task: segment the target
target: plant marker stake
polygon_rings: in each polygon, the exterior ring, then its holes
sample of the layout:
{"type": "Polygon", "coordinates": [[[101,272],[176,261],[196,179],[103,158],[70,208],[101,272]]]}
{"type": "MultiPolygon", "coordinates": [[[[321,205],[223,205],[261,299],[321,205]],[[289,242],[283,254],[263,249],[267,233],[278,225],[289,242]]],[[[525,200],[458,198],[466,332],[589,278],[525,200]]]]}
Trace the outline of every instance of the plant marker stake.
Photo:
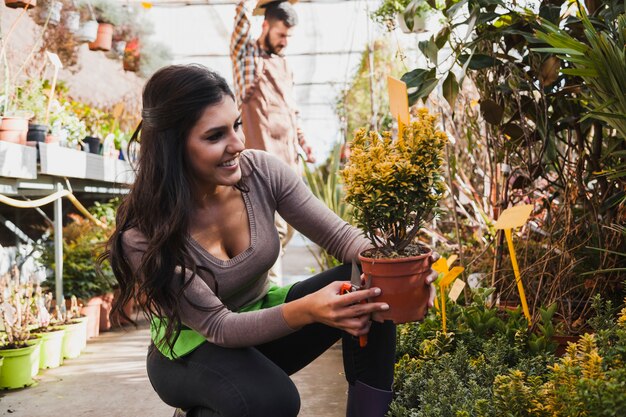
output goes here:
{"type": "Polygon", "coordinates": [[[408,94],[406,85],[403,81],[388,75],[388,90],[391,115],[398,120],[398,137],[401,138],[405,127],[409,125],[410,121],[410,117],[408,101],[408,94]]]}
{"type": "Polygon", "coordinates": [[[50,111],[55,89],[59,71],[63,66],[57,54],[52,53],[48,51],[44,51],[46,55],[54,67],[54,73],[49,94],[45,117],[44,125],[48,125],[50,111]]]}
{"type": "Polygon", "coordinates": [[[503,211],[495,224],[495,228],[503,230],[505,234],[513,268],[517,286],[524,314],[528,321],[528,325],[531,326],[531,316],[529,311],[524,289],[519,270],[512,238],[512,228],[524,225],[528,219],[533,209],[533,205],[521,205],[519,206],[511,207],[503,211]]]}
{"type": "Polygon", "coordinates": [[[445,300],[446,296],[446,291],[450,284],[464,271],[464,267],[455,267],[450,270],[449,268],[457,258],[457,255],[453,255],[448,259],[441,257],[438,261],[433,264],[432,268],[436,271],[444,274],[439,283],[439,287],[441,295],[441,314],[442,318],[443,332],[447,333],[446,312],[446,304],[445,300]]]}

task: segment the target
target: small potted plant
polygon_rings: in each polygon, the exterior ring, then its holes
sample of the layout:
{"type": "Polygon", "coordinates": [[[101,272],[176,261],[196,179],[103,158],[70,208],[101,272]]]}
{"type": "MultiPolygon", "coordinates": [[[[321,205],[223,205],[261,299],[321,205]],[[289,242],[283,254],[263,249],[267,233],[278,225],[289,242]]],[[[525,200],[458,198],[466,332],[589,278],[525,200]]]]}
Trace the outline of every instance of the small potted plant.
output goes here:
{"type": "MultiPolygon", "coordinates": [[[[108,330],[110,326],[109,314],[111,309],[105,304],[103,299],[113,293],[113,287],[116,282],[110,267],[103,268],[102,273],[98,273],[95,261],[103,248],[111,230],[103,228],[78,215],[70,215],[72,222],[63,228],[63,263],[64,267],[63,276],[63,295],[77,297],[79,303],[82,307],[80,312],[88,316],[88,337],[97,336],[101,330],[108,330]],[[102,327],[103,322],[109,324],[102,327]]],[[[54,270],[54,248],[51,244],[45,246],[42,252],[43,261],[54,270]]],[[[54,278],[43,282],[43,286],[51,291],[54,287],[54,278]]]]}
{"type": "Polygon", "coordinates": [[[113,31],[115,26],[123,22],[126,14],[121,4],[117,2],[109,0],[97,0],[90,2],[92,3],[98,24],[97,36],[95,40],[89,44],[89,49],[95,51],[109,51],[112,46],[113,31]]]}
{"type": "Polygon", "coordinates": [[[433,10],[426,0],[384,0],[378,8],[372,14],[373,20],[387,28],[390,32],[399,26],[404,33],[417,33],[424,32],[426,27],[426,18],[431,10],[433,10]]]}
{"type": "Polygon", "coordinates": [[[31,307],[32,301],[32,286],[20,284],[19,273],[14,266],[12,274],[6,274],[0,278],[0,324],[4,330],[0,337],[0,355],[3,359],[3,371],[0,377],[0,388],[21,388],[34,384],[33,377],[38,373],[40,358],[40,339],[31,337],[29,325],[31,321],[32,311],[31,307]]]}
{"type": "Polygon", "coordinates": [[[432,250],[415,241],[421,227],[431,216],[444,192],[444,184],[441,172],[442,154],[447,138],[445,134],[436,127],[436,117],[429,114],[426,109],[419,109],[416,120],[403,129],[403,133],[395,141],[390,132],[367,132],[363,129],[358,131],[350,145],[352,156],[341,173],[345,187],[346,199],[354,208],[353,215],[356,223],[375,247],[362,253],[359,257],[370,285],[380,287],[383,293],[376,300],[389,303],[389,311],[374,314],[373,318],[378,321],[389,320],[399,323],[421,320],[426,313],[430,290],[425,280],[430,272],[432,250]]]}

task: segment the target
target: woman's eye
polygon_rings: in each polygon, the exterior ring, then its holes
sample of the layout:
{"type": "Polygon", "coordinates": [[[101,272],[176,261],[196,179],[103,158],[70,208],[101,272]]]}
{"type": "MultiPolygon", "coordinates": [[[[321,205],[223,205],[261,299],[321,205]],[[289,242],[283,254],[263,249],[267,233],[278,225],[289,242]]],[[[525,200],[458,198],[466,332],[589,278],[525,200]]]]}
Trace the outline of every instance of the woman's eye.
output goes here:
{"type": "Polygon", "coordinates": [[[211,142],[217,141],[222,138],[223,134],[222,132],[215,134],[208,137],[207,138],[208,141],[213,141],[211,142]]]}
{"type": "Polygon", "coordinates": [[[242,121],[240,120],[238,120],[234,125],[234,130],[236,131],[240,130],[239,129],[242,125],[242,121]]]}

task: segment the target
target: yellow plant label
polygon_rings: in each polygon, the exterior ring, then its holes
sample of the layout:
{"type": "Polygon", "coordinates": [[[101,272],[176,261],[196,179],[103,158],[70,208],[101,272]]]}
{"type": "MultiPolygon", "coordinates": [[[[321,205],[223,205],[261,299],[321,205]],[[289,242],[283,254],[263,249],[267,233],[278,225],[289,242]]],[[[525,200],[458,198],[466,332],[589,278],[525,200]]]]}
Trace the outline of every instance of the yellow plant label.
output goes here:
{"type": "Polygon", "coordinates": [[[432,265],[432,269],[440,273],[447,273],[449,269],[448,264],[445,257],[441,257],[432,265]]]}
{"type": "Polygon", "coordinates": [[[519,227],[525,224],[533,210],[533,205],[520,205],[518,206],[510,207],[503,211],[494,225],[496,229],[510,229],[514,228],[519,227]]]}
{"type": "Polygon", "coordinates": [[[113,115],[114,119],[118,119],[122,114],[124,110],[125,106],[126,105],[122,102],[118,102],[113,109],[113,115]]]}
{"type": "Polygon", "coordinates": [[[456,302],[464,288],[466,284],[463,280],[456,280],[452,286],[448,294],[448,296],[452,301],[456,302]]]}
{"type": "Polygon", "coordinates": [[[446,264],[447,262],[447,267],[450,268],[454,263],[458,257],[457,255],[453,254],[447,259],[446,264]]]}
{"type": "Polygon", "coordinates": [[[440,288],[444,288],[451,284],[464,270],[464,268],[459,266],[453,268],[444,276],[440,283],[440,288]]]}
{"type": "Polygon", "coordinates": [[[406,126],[409,124],[410,120],[407,88],[404,82],[392,76],[388,76],[388,88],[390,108],[392,116],[398,120],[398,124],[406,126]]]}

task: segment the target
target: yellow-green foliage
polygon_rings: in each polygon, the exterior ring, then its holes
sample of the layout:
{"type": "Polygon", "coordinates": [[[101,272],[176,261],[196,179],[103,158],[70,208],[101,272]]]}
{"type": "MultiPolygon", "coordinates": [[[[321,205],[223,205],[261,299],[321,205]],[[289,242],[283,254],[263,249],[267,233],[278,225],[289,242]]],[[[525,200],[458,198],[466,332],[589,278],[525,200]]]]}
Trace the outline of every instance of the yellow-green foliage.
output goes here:
{"type": "Polygon", "coordinates": [[[427,109],[419,109],[416,120],[405,128],[402,137],[393,140],[390,132],[368,132],[364,129],[357,131],[351,145],[352,154],[348,163],[341,173],[345,184],[346,200],[354,206],[355,221],[375,246],[380,248],[385,255],[396,253],[401,254],[405,247],[411,242],[418,230],[434,209],[444,192],[444,185],[441,173],[442,155],[447,138],[445,134],[437,128],[435,116],[429,114],[427,109]]]}
{"type": "Polygon", "coordinates": [[[609,349],[614,351],[610,359],[602,358],[595,335],[589,334],[583,335],[578,343],[569,345],[565,356],[548,368],[547,381],[542,384],[540,377],[528,377],[524,372],[516,370],[497,377],[494,383],[494,405],[497,411],[511,416],[544,416],[548,417],[591,416],[609,416],[626,415],[626,374],[623,344],[626,340],[626,308],[621,312],[614,338],[609,349]]]}

